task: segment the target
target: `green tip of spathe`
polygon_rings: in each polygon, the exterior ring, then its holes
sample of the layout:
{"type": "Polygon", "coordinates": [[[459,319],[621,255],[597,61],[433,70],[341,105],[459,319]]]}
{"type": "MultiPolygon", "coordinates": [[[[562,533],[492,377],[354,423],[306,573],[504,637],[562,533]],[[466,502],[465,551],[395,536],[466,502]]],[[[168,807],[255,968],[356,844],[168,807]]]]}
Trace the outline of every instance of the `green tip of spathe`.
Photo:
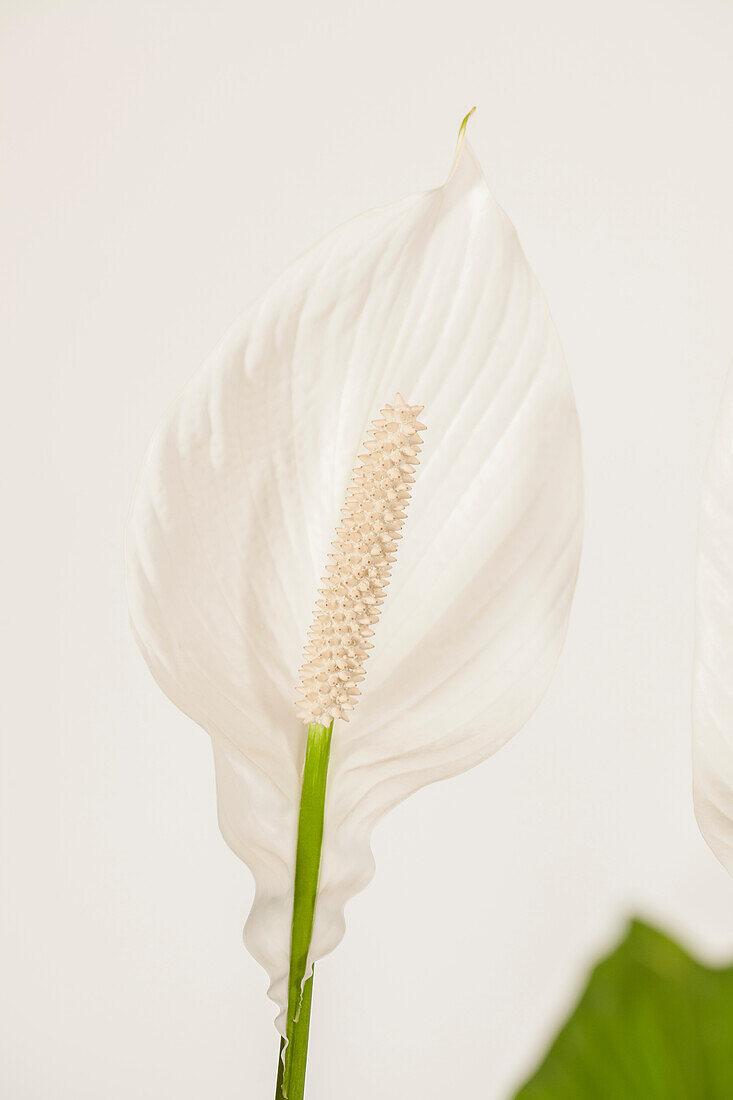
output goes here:
{"type": "Polygon", "coordinates": [[[469,119],[476,110],[476,105],[466,114],[460,126],[458,136],[459,144],[464,137],[467,127],[469,119]]]}

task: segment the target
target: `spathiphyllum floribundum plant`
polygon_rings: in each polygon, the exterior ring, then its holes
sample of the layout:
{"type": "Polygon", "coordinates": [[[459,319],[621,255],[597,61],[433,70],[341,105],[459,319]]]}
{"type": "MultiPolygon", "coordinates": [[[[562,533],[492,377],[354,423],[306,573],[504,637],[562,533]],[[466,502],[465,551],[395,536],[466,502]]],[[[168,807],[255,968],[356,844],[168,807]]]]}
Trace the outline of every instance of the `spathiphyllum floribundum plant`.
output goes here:
{"type": "Polygon", "coordinates": [[[696,570],[696,625],[693,682],[693,758],[695,811],[702,833],[724,866],[733,875],[733,366],[729,372],[717,417],[703,480],[700,509],[696,570]]]}
{"type": "Polygon", "coordinates": [[[250,866],[257,886],[244,940],[269,974],[282,1036],[277,1095],[295,1100],[303,1095],[314,964],[344,936],[344,903],[367,884],[374,870],[369,837],[386,810],[425,784],[459,773],[491,755],[526,722],[548,685],[565,635],[581,546],[581,466],[577,417],[562,352],[542,295],[505,214],[492,198],[466,137],[463,121],[453,168],[444,186],[361,216],[335,231],[297,261],[239,318],[160,425],[145,461],[126,540],[132,624],[147,663],[165,694],[210,734],[214,751],[220,826],[229,845],[250,866]]]}

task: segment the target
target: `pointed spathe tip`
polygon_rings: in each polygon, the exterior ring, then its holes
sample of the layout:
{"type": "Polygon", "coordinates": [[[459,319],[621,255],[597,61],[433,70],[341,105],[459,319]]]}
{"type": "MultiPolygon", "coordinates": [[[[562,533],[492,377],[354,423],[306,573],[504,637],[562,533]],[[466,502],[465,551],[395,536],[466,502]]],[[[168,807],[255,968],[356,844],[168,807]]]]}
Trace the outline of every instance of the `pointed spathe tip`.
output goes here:
{"type": "Polygon", "coordinates": [[[454,175],[462,154],[466,139],[468,123],[471,117],[476,110],[475,105],[466,115],[462,121],[459,129],[455,153],[452,166],[447,178],[446,185],[454,175]]]}
{"type": "Polygon", "coordinates": [[[458,147],[461,148],[466,135],[467,128],[469,120],[476,110],[476,106],[473,106],[463,119],[460,126],[458,136],[458,147]]]}

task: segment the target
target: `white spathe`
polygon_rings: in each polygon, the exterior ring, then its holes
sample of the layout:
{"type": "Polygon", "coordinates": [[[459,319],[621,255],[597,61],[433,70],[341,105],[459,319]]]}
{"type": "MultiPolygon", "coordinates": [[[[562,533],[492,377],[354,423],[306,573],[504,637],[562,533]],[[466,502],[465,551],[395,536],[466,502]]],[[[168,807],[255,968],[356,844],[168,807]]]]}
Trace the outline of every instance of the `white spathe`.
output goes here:
{"type": "Polygon", "coordinates": [[[700,506],[696,570],[696,620],[693,677],[693,757],[695,813],[703,836],[728,871],[733,875],[733,370],[729,371],[715,424],[711,447],[704,472],[700,506]]]}
{"type": "Polygon", "coordinates": [[[211,734],[217,775],[219,822],[227,842],[252,870],[257,890],[245,931],[246,946],[268,971],[282,1026],[286,1001],[299,788],[306,730],[293,705],[304,643],[345,492],[368,425],[396,391],[425,408],[426,434],[420,469],[358,705],[348,724],[335,723],[329,774],[323,852],[311,955],[312,963],[334,948],[344,934],[344,905],[374,873],[369,839],[375,823],[388,809],[425,784],[459,773],[491,755],[527,721],[550,681],[566,631],[582,540],[581,456],[577,415],[561,348],[543,297],[510,222],[493,198],[462,131],[454,168],[443,186],[360,216],[332,233],[287,269],[235,323],[159,426],[144,463],[127,533],[128,590],[133,629],[152,673],[170,700],[211,734]]]}

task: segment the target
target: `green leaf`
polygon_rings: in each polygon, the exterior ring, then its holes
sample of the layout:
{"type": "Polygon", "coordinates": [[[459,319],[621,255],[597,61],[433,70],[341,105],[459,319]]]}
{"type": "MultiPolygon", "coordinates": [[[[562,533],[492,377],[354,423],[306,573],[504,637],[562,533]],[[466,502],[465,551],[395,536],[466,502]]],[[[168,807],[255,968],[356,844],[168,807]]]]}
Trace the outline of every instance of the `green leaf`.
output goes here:
{"type": "Polygon", "coordinates": [[[515,1096],[515,1100],[724,1100],[733,1099],[733,967],[714,969],[700,964],[661,932],[634,920],[620,945],[595,968],[578,1005],[554,1041],[539,1069],[515,1096]]]}

